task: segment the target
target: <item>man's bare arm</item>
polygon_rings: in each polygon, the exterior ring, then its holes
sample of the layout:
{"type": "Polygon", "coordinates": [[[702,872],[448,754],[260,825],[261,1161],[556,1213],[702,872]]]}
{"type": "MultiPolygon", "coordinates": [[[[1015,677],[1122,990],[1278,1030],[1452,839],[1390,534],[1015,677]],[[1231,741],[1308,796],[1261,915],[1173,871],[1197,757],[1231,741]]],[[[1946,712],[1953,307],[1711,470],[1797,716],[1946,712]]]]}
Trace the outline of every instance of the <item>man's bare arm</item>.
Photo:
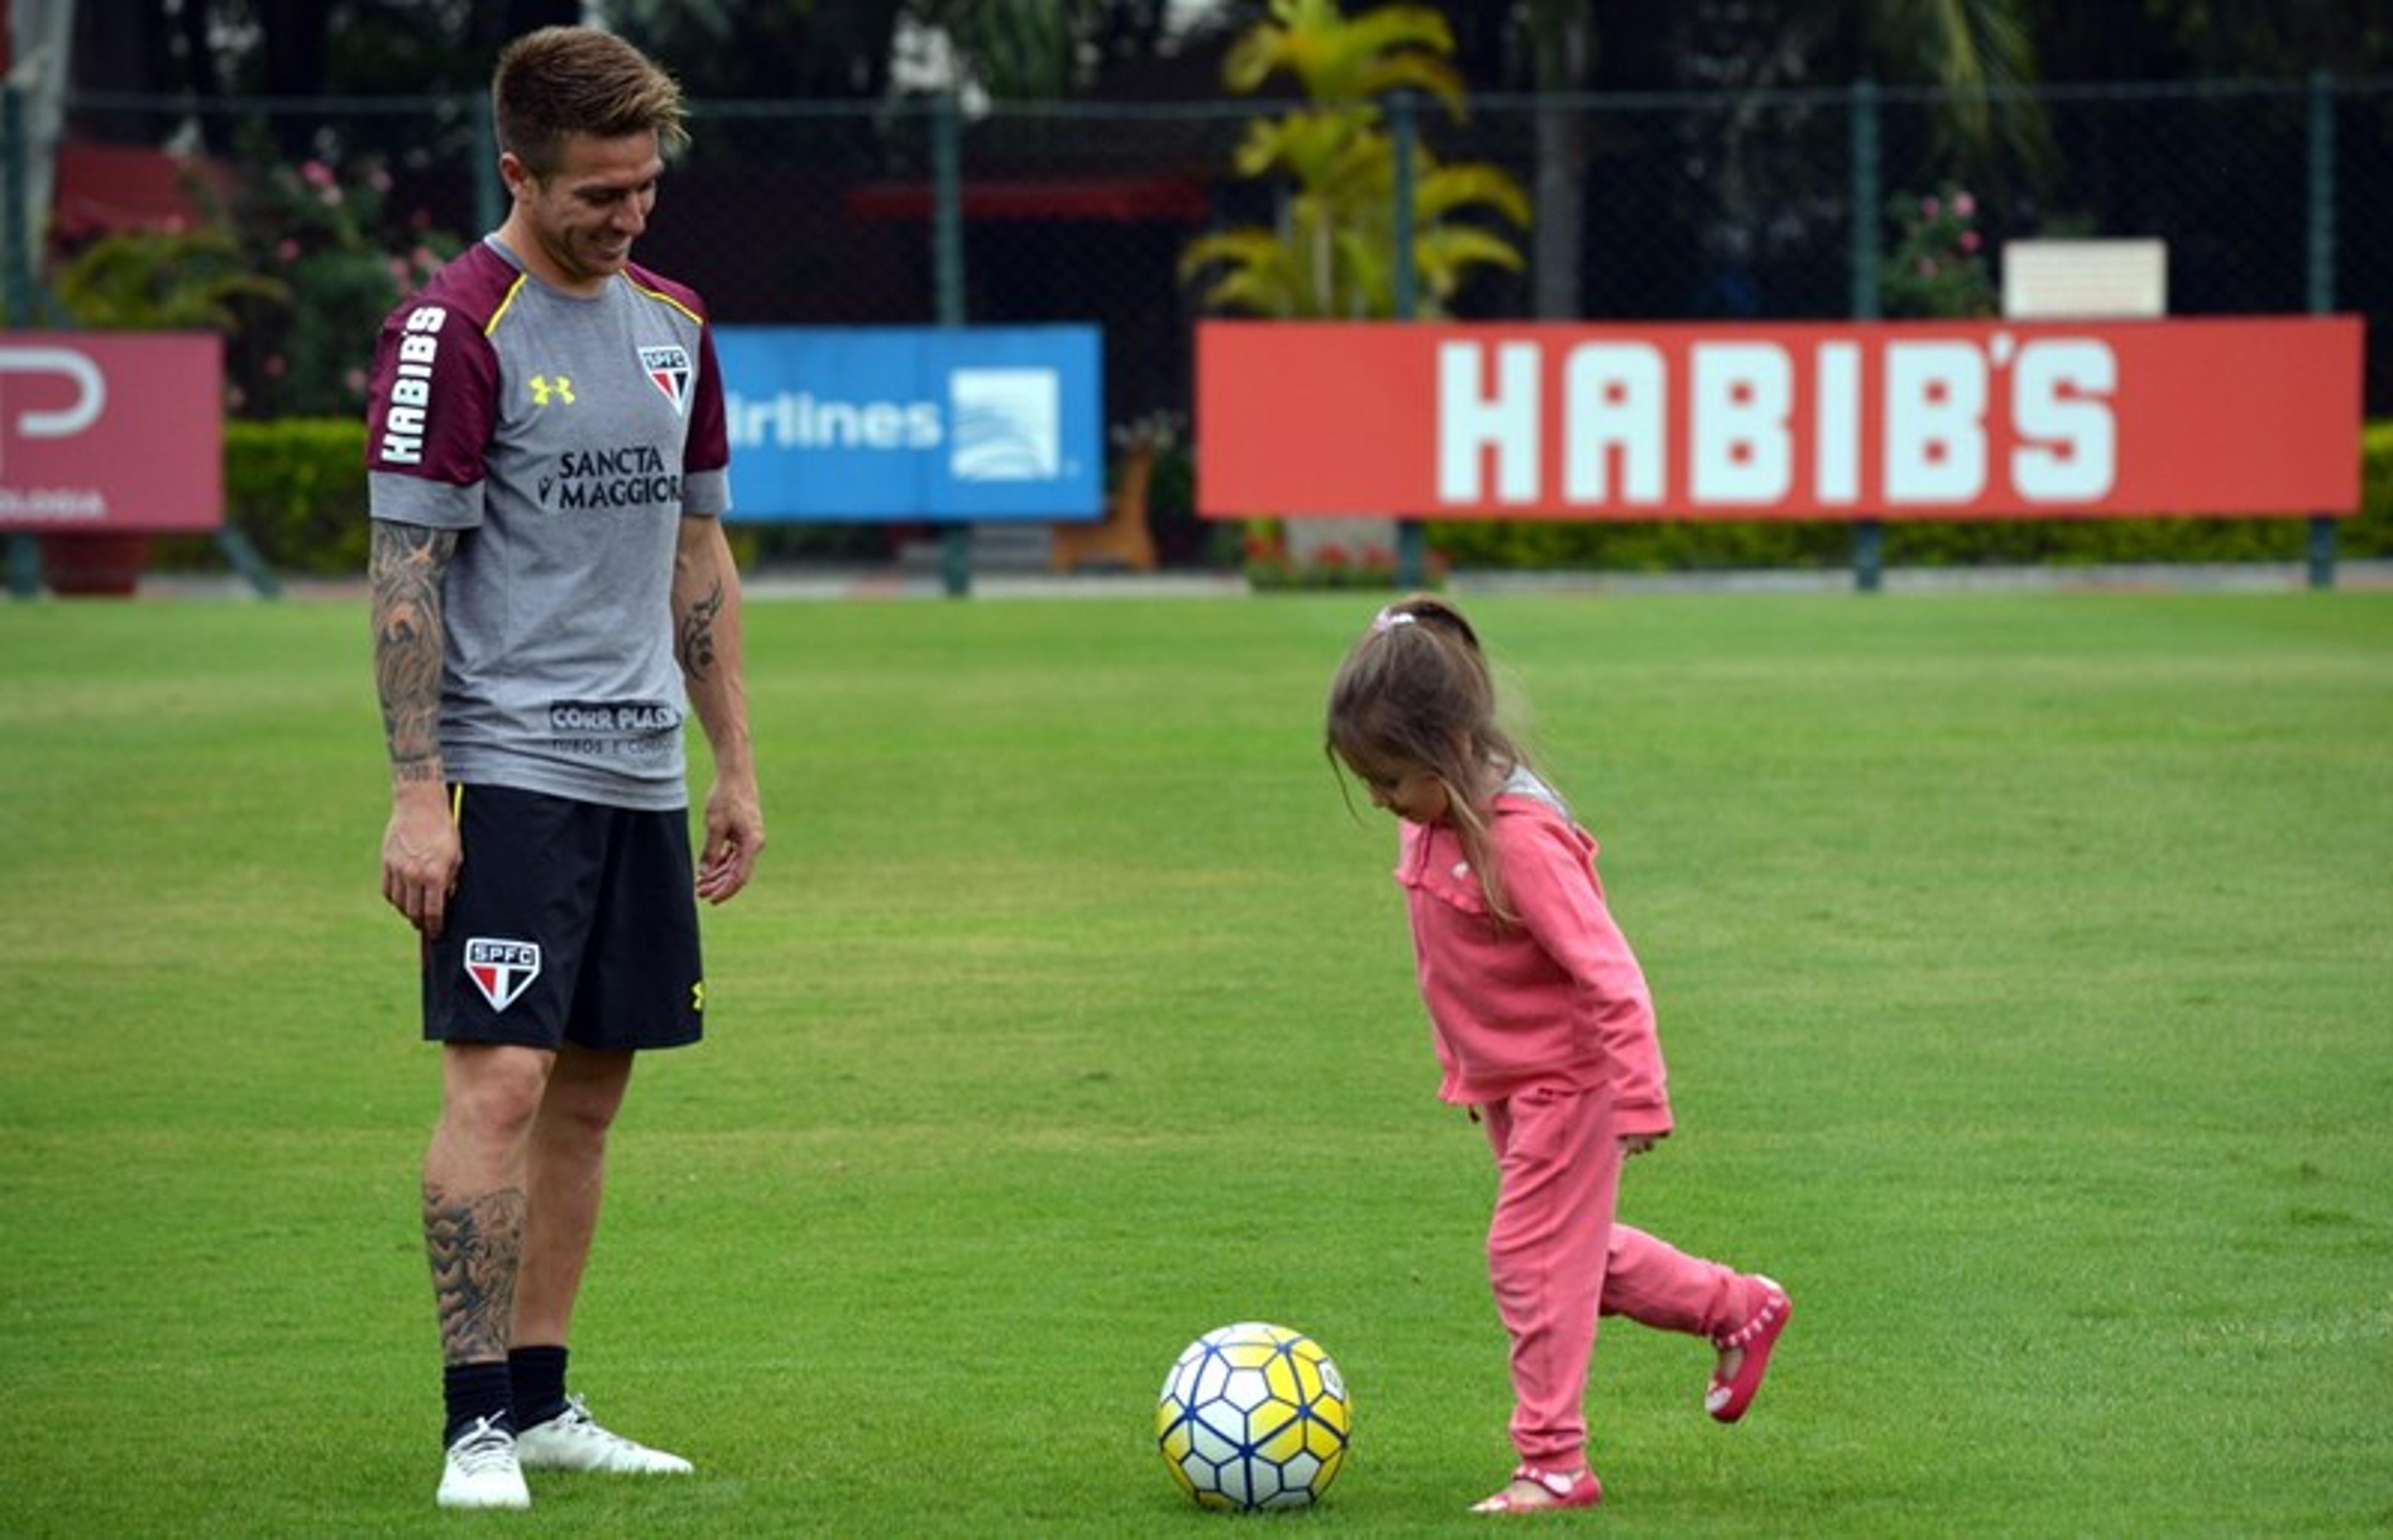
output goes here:
{"type": "Polygon", "coordinates": [[[375,673],[391,767],[393,805],[382,849],[383,890],[387,901],[427,936],[438,936],[464,857],[449,810],[439,735],[440,690],[445,659],[443,580],[457,545],[457,532],[377,519],[373,522],[369,565],[375,673]]]}
{"type": "Polygon", "coordinates": [[[749,727],[744,674],[739,577],[718,518],[684,517],[673,581],[674,646],[689,697],[708,738],[714,763],[714,783],[706,803],[704,847],[699,855],[698,893],[710,903],[722,903],[747,885],[765,843],[765,828],[749,727]]]}
{"type": "Polygon", "coordinates": [[[443,780],[438,734],[439,692],[445,658],[443,579],[457,544],[456,531],[373,520],[369,571],[372,597],[375,673],[395,784],[443,780]]]}

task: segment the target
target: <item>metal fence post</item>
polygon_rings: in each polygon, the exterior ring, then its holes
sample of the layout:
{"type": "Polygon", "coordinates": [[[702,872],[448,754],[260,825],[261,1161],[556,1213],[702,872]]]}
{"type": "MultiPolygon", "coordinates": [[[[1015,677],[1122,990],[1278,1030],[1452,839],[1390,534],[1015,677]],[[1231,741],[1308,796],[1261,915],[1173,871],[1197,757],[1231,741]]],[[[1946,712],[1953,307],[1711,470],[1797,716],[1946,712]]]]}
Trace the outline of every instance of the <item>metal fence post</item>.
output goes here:
{"type": "MultiPolygon", "coordinates": [[[[2331,76],[2323,70],[2313,72],[2308,83],[2308,307],[2313,314],[2328,314],[2334,310],[2335,292],[2335,169],[2334,93],[2331,76]]],[[[2308,520],[2307,549],[2307,581],[2313,591],[2334,587],[2337,532],[2334,518],[2314,514],[2308,520]]]]}
{"type": "MultiPolygon", "coordinates": [[[[6,281],[7,326],[11,331],[27,329],[33,317],[32,290],[31,228],[24,96],[22,86],[12,81],[0,85],[0,244],[6,244],[0,254],[0,281],[6,281]]],[[[8,587],[14,596],[27,599],[38,594],[41,586],[40,551],[34,536],[12,533],[7,540],[8,587]]]]}
{"type": "MultiPolygon", "coordinates": [[[[1855,83],[1851,95],[1850,124],[1851,225],[1850,241],[1850,307],[1854,320],[1876,320],[1880,313],[1879,272],[1880,170],[1881,149],[1878,86],[1866,77],[1855,83]]],[[[1876,594],[1883,585],[1884,521],[1872,516],[1856,519],[1852,531],[1852,566],[1856,591],[1876,594]]]]}
{"type": "MultiPolygon", "coordinates": [[[[961,117],[958,95],[952,87],[935,98],[930,123],[933,179],[933,252],[937,320],[941,327],[962,327],[965,323],[963,231],[961,205],[961,117]]],[[[942,527],[941,561],[944,592],[952,598],[969,595],[972,581],[972,529],[968,523],[951,522],[942,527]]]]}
{"type": "Polygon", "coordinates": [[[495,231],[504,220],[506,198],[498,163],[499,152],[492,112],[486,103],[477,111],[468,110],[473,127],[474,153],[478,163],[475,178],[477,217],[481,232],[495,231]]]}
{"type": "MultiPolygon", "coordinates": [[[[1390,114],[1393,159],[1392,195],[1393,268],[1392,280],[1393,318],[1402,323],[1415,320],[1419,305],[1415,246],[1415,214],[1418,132],[1416,96],[1408,89],[1398,89],[1391,98],[1390,114]]],[[[1396,524],[1397,582],[1406,589],[1419,589],[1426,584],[1426,533],[1420,519],[1401,516],[1396,524]]]]}

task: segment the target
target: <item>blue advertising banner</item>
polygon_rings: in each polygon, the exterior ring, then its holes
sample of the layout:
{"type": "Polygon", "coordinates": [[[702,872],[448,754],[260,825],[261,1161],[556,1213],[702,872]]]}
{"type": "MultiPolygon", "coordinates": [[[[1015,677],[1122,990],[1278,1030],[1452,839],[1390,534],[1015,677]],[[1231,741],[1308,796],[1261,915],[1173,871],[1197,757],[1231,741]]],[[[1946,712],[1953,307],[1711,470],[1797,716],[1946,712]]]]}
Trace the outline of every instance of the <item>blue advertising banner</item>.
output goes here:
{"type": "Polygon", "coordinates": [[[714,333],[726,395],[735,521],[1090,520],[1105,511],[1101,332],[1092,325],[1010,328],[896,328],[721,327],[714,333]]]}

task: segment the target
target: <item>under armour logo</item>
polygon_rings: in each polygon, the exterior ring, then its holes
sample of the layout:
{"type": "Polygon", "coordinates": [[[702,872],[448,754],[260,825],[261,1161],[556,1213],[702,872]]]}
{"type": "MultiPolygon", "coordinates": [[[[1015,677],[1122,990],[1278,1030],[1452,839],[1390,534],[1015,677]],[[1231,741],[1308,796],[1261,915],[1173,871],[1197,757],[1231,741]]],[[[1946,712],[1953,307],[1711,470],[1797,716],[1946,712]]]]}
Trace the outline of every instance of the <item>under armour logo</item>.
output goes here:
{"type": "Polygon", "coordinates": [[[544,375],[534,375],[529,382],[536,406],[545,407],[555,400],[572,405],[576,400],[569,376],[558,375],[553,379],[544,375]]]}

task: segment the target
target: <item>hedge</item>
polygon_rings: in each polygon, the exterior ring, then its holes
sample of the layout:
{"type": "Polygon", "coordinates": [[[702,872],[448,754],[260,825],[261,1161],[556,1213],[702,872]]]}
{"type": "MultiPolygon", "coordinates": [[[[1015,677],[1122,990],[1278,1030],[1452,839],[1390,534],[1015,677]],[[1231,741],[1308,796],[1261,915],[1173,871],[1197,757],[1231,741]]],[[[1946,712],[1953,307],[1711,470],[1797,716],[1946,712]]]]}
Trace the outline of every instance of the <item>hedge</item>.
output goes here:
{"type": "MultiPolygon", "coordinates": [[[[367,507],[364,426],[361,419],[286,418],[269,421],[230,420],[225,424],[224,447],[226,516],[277,572],[293,576],[363,578],[371,538],[367,507]]],[[[229,565],[211,537],[171,537],[154,542],[150,565],[163,570],[223,570],[229,565]]],[[[734,554],[746,565],[752,559],[756,541],[752,529],[733,529],[734,554]]]]}
{"type": "MultiPolygon", "coordinates": [[[[1840,568],[1851,560],[1852,529],[1847,521],[1431,521],[1427,541],[1442,565],[1455,568],[1649,571],[1840,568]]],[[[227,516],[278,572],[299,576],[360,576],[368,546],[362,422],[351,418],[228,422],[224,432],[227,516]]],[[[1884,559],[1890,567],[2298,561],[2306,550],[2306,521],[2298,518],[2154,518],[1888,522],[1884,559]]],[[[2353,559],[2393,557],[2393,421],[2364,428],[2361,513],[2338,522],[2337,556],[2353,559]]],[[[177,536],[156,542],[151,566],[167,569],[220,569],[227,564],[211,540],[177,536]]],[[[734,548],[746,566],[760,551],[761,533],[740,529],[734,548]]]]}
{"type": "MultiPolygon", "coordinates": [[[[269,566],[286,576],[363,577],[371,531],[366,515],[364,424],[360,419],[287,418],[270,421],[229,420],[224,425],[224,472],[227,523],[247,538],[269,566]]],[[[206,537],[174,537],[154,542],[151,568],[169,570],[223,569],[228,564],[213,541],[206,537]]]]}

